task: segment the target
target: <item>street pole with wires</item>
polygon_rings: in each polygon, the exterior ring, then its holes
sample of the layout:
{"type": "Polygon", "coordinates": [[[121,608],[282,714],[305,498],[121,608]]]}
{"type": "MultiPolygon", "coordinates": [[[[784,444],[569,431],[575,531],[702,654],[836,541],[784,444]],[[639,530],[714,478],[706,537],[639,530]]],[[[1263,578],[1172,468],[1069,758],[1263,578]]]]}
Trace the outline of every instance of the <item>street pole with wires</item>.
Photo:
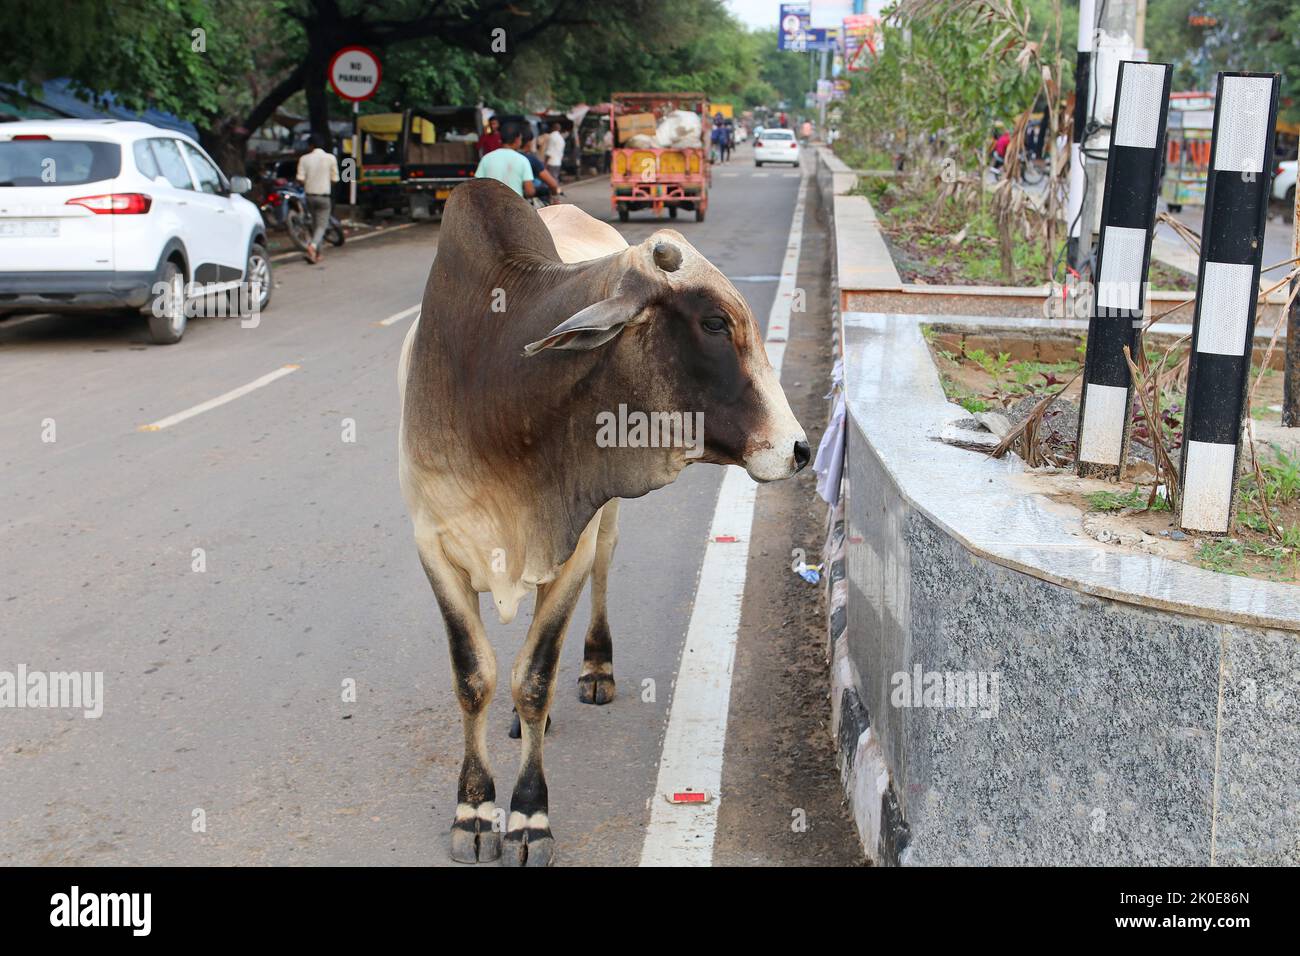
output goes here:
{"type": "Polygon", "coordinates": [[[1135,59],[1141,19],[1138,0],[1080,0],[1079,55],[1076,76],[1076,97],[1068,214],[1069,224],[1069,261],[1075,272],[1082,276],[1092,263],[1102,198],[1119,66],[1121,61],[1135,59]]]}
{"type": "MultiPolygon", "coordinates": [[[[1287,339],[1285,349],[1284,391],[1282,425],[1289,427],[1300,427],[1300,276],[1292,282],[1290,299],[1291,303],[1287,317],[1287,339]]],[[[1293,239],[1292,256],[1300,261],[1300,188],[1293,189],[1295,206],[1293,218],[1293,239]]],[[[1294,260],[1289,268],[1294,268],[1298,263],[1294,260]]]]}
{"type": "Polygon", "coordinates": [[[1096,25],[1096,14],[1094,0],[1081,0],[1078,32],[1075,77],[1075,100],[1070,152],[1070,174],[1067,204],[1068,240],[1068,255],[1070,266],[1078,272],[1088,256],[1087,248],[1081,254],[1080,229],[1084,197],[1087,187],[1082,152],[1087,133],[1089,96],[1093,43],[1096,25]]]}

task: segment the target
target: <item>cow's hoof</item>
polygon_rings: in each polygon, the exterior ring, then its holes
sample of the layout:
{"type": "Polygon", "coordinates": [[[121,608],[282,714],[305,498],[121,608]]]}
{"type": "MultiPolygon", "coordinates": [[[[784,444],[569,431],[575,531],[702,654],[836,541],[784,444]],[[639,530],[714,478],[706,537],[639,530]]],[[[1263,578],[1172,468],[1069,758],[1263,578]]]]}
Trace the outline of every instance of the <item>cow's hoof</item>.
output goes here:
{"type": "MultiPolygon", "coordinates": [[[[512,712],[512,720],[508,735],[512,739],[521,739],[521,722],[516,710],[512,712]]],[[[548,714],[546,724],[546,734],[551,728],[551,719],[548,714]]]]}
{"type": "Polygon", "coordinates": [[[580,702],[588,704],[603,705],[611,702],[615,696],[615,681],[612,674],[590,673],[581,675],[578,679],[578,698],[580,702]]]}
{"type": "Polygon", "coordinates": [[[457,816],[451,827],[450,851],[453,861],[463,863],[491,862],[501,857],[501,833],[493,828],[495,808],[493,803],[487,802],[476,808],[466,803],[457,808],[457,816]]]}
{"type": "Polygon", "coordinates": [[[537,813],[525,819],[522,814],[511,813],[511,825],[518,822],[518,826],[507,830],[503,842],[502,866],[519,867],[544,867],[554,865],[554,842],[545,813],[537,813]]]}

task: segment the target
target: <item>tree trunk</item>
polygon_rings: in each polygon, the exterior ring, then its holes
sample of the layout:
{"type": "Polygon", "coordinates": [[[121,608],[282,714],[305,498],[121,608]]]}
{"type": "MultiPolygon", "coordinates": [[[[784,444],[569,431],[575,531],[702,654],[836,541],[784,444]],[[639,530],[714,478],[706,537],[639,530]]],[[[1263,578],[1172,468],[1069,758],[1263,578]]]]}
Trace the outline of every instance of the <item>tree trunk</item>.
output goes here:
{"type": "Polygon", "coordinates": [[[323,148],[327,151],[332,150],[333,142],[329,126],[329,107],[325,73],[328,59],[318,50],[313,48],[306,61],[303,82],[312,134],[323,137],[323,148]]]}
{"type": "Polygon", "coordinates": [[[248,135],[237,133],[231,123],[227,122],[211,128],[199,128],[199,142],[227,176],[247,175],[246,154],[248,135]]]}

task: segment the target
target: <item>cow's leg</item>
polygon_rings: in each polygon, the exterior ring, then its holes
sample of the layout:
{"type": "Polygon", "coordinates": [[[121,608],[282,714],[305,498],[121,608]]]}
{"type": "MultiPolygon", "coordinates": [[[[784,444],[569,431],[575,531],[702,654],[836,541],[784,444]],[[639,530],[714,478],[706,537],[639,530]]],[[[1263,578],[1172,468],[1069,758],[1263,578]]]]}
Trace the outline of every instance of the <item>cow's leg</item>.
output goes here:
{"type": "Polygon", "coordinates": [[[565,633],[593,560],[599,520],[594,518],[582,535],[573,555],[562,567],[553,581],[538,588],[534,617],[525,642],[512,669],[512,694],[521,723],[522,749],[519,774],[512,796],[502,861],[507,865],[547,866],[553,862],[553,842],[548,820],[548,795],[543,766],[543,749],[548,711],[553,698],[557,665],[565,633]]]}
{"type": "Polygon", "coordinates": [[[496,685],[497,663],[480,618],[478,596],[463,573],[449,564],[436,543],[420,541],[421,559],[445,621],[456,695],[462,711],[465,750],[458,782],[457,807],[451,829],[451,856],[456,862],[472,863],[498,859],[501,851],[501,833],[495,827],[495,788],[490,769],[486,745],[486,711],[496,685]]]}
{"type": "Polygon", "coordinates": [[[609,501],[602,509],[591,576],[591,618],[584,645],[584,658],[578,681],[578,698],[581,702],[600,705],[611,702],[615,695],[615,683],[612,671],[612,643],[607,614],[607,589],[609,569],[618,538],[619,499],[609,501]]]}

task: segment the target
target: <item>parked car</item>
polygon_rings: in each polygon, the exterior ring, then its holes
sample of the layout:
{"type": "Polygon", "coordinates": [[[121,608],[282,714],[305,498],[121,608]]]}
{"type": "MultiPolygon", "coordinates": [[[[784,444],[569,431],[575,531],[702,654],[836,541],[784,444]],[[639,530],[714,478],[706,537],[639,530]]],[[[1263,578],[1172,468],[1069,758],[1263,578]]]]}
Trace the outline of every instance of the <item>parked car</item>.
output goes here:
{"type": "Polygon", "coordinates": [[[754,155],[755,165],[760,167],[765,163],[789,163],[795,167],[799,167],[801,149],[793,131],[781,128],[765,129],[760,137],[754,140],[754,155]]]}
{"type": "Polygon", "coordinates": [[[228,179],[198,144],[183,134],[134,121],[60,119],[21,121],[0,125],[0,313],[132,310],[145,313],[153,341],[165,345],[181,340],[195,301],[212,302],[219,295],[234,303],[242,293],[247,307],[263,310],[272,298],[272,275],[263,220],[257,206],[242,197],[252,186],[245,176],[228,179]]]}
{"type": "Polygon", "coordinates": [[[1273,182],[1272,197],[1283,204],[1283,214],[1286,221],[1291,222],[1295,209],[1297,177],[1297,159],[1279,163],[1276,168],[1273,182]]]}

